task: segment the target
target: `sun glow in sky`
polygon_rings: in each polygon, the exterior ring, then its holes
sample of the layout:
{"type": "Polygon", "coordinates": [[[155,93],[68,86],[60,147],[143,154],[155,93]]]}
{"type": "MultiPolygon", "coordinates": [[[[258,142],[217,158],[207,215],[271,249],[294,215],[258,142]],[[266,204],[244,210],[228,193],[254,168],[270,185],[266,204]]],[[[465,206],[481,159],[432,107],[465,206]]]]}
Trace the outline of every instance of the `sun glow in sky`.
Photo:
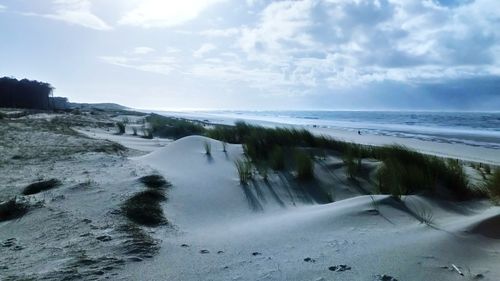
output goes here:
{"type": "Polygon", "coordinates": [[[162,109],[190,108],[263,109],[367,109],[500,110],[500,2],[496,0],[307,0],[300,1],[232,0],[184,0],[180,1],[158,0],[0,0],[0,76],[10,76],[48,81],[56,87],[55,95],[70,97],[71,101],[90,102],[114,102],[137,108],[162,109]]]}

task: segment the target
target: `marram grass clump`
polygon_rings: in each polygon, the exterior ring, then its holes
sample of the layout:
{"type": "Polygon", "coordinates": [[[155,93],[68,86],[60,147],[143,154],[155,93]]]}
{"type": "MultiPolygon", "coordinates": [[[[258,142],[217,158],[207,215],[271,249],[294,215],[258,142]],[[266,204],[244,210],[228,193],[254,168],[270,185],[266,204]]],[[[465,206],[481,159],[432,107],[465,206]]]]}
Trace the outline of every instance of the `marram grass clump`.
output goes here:
{"type": "Polygon", "coordinates": [[[353,179],[359,174],[361,163],[361,159],[360,157],[356,159],[355,157],[355,153],[352,149],[348,149],[344,154],[342,158],[343,162],[346,167],[346,175],[347,175],[349,179],[353,179]]]}
{"type": "Polygon", "coordinates": [[[273,170],[278,171],[283,170],[285,167],[285,156],[283,148],[280,146],[275,146],[269,155],[269,162],[270,166],[273,170]]]}
{"type": "Polygon", "coordinates": [[[500,202],[500,168],[496,168],[495,170],[491,171],[491,175],[489,176],[485,182],[485,188],[489,194],[492,199],[497,202],[500,202]]]}
{"type": "Polygon", "coordinates": [[[295,154],[295,163],[296,167],[297,179],[303,181],[310,180],[314,178],[314,163],[310,155],[305,152],[301,151],[297,151],[295,154]]]}
{"type": "Polygon", "coordinates": [[[144,176],[140,178],[138,180],[149,188],[158,189],[163,189],[171,186],[171,182],[170,184],[163,176],[155,174],[144,176]]]}
{"type": "Polygon", "coordinates": [[[377,178],[379,191],[384,194],[391,194],[397,197],[404,195],[421,193],[425,192],[430,193],[436,192],[439,186],[446,188],[457,200],[464,200],[472,198],[476,195],[470,189],[468,180],[461,164],[456,160],[446,160],[433,156],[425,155],[399,145],[393,145],[375,149],[375,155],[384,162],[377,172],[377,178]]]}
{"type": "Polygon", "coordinates": [[[159,203],[166,200],[166,196],[162,191],[153,189],[148,189],[140,192],[125,201],[121,208],[125,216],[132,221],[138,224],[148,226],[156,226],[163,224],[167,222],[162,209],[159,203]]]}
{"type": "Polygon", "coordinates": [[[247,159],[243,160],[239,159],[234,162],[237,170],[240,182],[243,185],[247,185],[250,180],[252,179],[253,175],[252,166],[251,162],[247,159]]]}
{"type": "Polygon", "coordinates": [[[204,147],[205,153],[207,156],[211,156],[211,143],[209,141],[205,141],[204,143],[204,147]]]}

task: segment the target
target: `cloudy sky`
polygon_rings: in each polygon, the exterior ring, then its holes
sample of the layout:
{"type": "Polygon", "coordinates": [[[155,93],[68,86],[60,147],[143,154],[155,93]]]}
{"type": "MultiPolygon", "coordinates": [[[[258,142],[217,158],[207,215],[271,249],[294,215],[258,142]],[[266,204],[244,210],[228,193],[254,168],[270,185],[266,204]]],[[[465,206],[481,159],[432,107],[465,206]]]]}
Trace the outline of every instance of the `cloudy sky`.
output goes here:
{"type": "Polygon", "coordinates": [[[358,109],[491,110],[500,110],[500,0],[324,0],[284,1],[242,0],[0,0],[0,76],[9,76],[47,81],[55,86],[55,95],[68,97],[74,102],[115,102],[138,108],[161,109],[358,109]]]}

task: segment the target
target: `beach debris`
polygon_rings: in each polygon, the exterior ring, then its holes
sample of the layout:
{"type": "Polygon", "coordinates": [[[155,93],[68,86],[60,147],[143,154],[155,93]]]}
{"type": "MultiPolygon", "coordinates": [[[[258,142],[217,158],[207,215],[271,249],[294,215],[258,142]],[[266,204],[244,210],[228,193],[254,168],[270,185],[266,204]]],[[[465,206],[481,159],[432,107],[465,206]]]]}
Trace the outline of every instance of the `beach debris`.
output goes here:
{"type": "Polygon", "coordinates": [[[398,281],[397,279],[391,276],[384,274],[382,275],[377,275],[375,281],[398,281]]]}
{"type": "Polygon", "coordinates": [[[252,255],[255,256],[262,255],[262,253],[258,252],[253,252],[252,255]]]}
{"type": "Polygon", "coordinates": [[[464,276],[464,275],[460,270],[455,264],[452,264],[452,267],[459,275],[464,276]]]}
{"type": "Polygon", "coordinates": [[[340,265],[331,266],[328,268],[330,271],[341,272],[349,270],[351,270],[351,267],[344,264],[340,264],[340,265]]]}
{"type": "Polygon", "coordinates": [[[201,255],[202,254],[206,254],[210,253],[209,250],[203,249],[204,250],[200,250],[201,255]]]}
{"type": "Polygon", "coordinates": [[[316,260],[309,257],[307,257],[303,259],[305,260],[303,261],[308,262],[312,262],[312,263],[316,262],[316,260]]]}

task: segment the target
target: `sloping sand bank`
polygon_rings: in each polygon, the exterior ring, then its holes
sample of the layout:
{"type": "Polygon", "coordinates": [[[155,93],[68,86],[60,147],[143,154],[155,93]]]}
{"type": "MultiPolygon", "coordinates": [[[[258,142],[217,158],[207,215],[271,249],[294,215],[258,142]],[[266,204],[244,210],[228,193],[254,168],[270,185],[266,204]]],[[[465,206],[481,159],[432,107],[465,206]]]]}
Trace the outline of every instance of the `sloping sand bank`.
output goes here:
{"type": "Polygon", "coordinates": [[[181,139],[136,160],[157,170],[173,183],[168,193],[168,201],[163,206],[171,226],[158,229],[156,235],[162,240],[160,253],[148,264],[132,264],[125,269],[134,279],[141,280],[474,280],[499,280],[500,242],[496,229],[500,209],[485,202],[452,203],[413,196],[406,197],[400,202],[389,197],[363,195],[344,181],[336,181],[331,191],[344,196],[334,196],[335,203],[320,204],[291,183],[291,179],[273,173],[267,186],[261,178],[246,187],[240,185],[233,161],[243,156],[240,145],[228,145],[227,153],[223,152],[221,143],[204,137],[193,136],[181,139]],[[204,146],[207,141],[212,147],[211,156],[205,154],[204,146]],[[455,266],[464,276],[460,275],[455,266]]]}

